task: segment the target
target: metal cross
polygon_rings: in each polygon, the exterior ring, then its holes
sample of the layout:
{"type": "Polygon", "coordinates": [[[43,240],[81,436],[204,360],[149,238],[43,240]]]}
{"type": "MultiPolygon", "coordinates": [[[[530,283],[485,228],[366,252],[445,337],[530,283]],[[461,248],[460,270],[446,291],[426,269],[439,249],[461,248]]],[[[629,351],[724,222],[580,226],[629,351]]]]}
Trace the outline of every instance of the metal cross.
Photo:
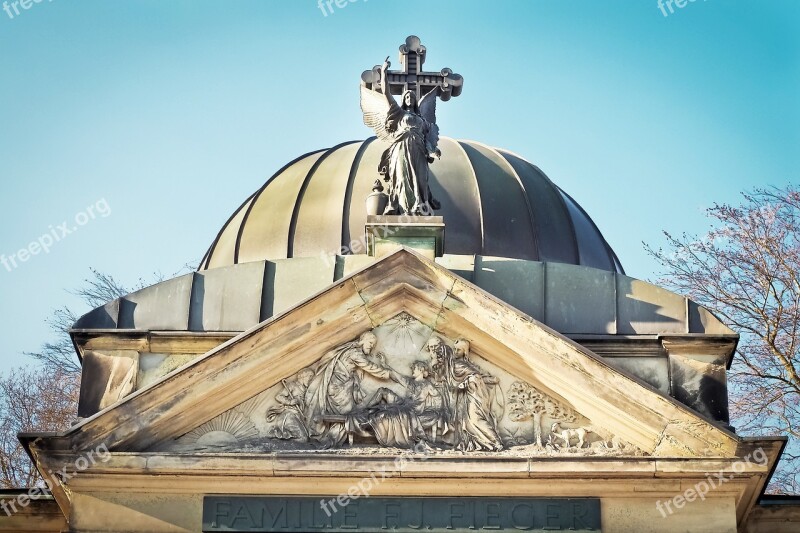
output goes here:
{"type": "MultiPolygon", "coordinates": [[[[453,97],[460,95],[463,87],[463,76],[453,73],[451,69],[445,68],[438,72],[428,72],[422,71],[422,66],[425,60],[426,52],[426,47],[422,45],[420,39],[412,35],[406,38],[405,44],[400,46],[400,60],[403,70],[387,70],[387,80],[391,94],[400,95],[406,90],[411,90],[415,92],[418,100],[424,95],[437,87],[441,87],[440,99],[446,101],[453,97]]],[[[362,73],[362,83],[368,88],[374,90],[381,87],[381,65],[376,66],[362,73]]]]}

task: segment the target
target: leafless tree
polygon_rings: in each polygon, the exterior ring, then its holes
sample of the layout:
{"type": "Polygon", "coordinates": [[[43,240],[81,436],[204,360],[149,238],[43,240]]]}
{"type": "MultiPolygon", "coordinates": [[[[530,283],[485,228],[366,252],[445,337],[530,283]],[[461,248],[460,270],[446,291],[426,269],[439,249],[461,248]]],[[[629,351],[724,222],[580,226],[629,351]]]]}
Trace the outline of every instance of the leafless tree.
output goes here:
{"type": "MultiPolygon", "coordinates": [[[[71,327],[80,316],[67,307],[63,307],[55,310],[47,322],[55,336],[54,340],[43,343],[39,351],[25,353],[41,363],[53,368],[57,368],[68,374],[80,374],[80,366],[69,333],[71,327]]],[[[91,269],[92,276],[84,280],[83,285],[70,293],[79,297],[86,306],[88,311],[151,284],[140,279],[133,288],[128,288],[110,275],[91,269]]],[[[153,283],[163,280],[164,276],[155,272],[153,283]]]]}
{"type": "Polygon", "coordinates": [[[666,247],[657,249],[645,245],[646,249],[664,268],[658,283],[687,296],[715,313],[741,336],[736,357],[729,376],[731,387],[731,412],[734,424],[741,434],[789,434],[790,441],[769,491],[797,493],[800,488],[800,291],[800,188],[791,185],[784,188],[766,188],[744,193],[741,205],[716,204],[706,211],[713,228],[703,237],[684,234],[677,237],[665,232],[668,243],[666,247]]]}
{"type": "Polygon", "coordinates": [[[60,431],[69,427],[69,422],[75,418],[79,387],[79,382],[75,374],[44,366],[14,369],[0,378],[0,488],[11,488],[30,487],[42,482],[18,440],[16,435],[20,432],[37,431],[60,431]]]}
{"type": "MultiPolygon", "coordinates": [[[[54,311],[48,322],[55,335],[55,340],[44,343],[38,352],[26,353],[38,361],[38,365],[19,368],[0,376],[0,488],[28,487],[41,481],[36,471],[17,439],[18,432],[35,431],[60,431],[68,428],[70,423],[77,415],[77,406],[80,383],[80,366],[68,332],[79,316],[70,309],[64,307],[54,311]]],[[[92,276],[84,281],[83,285],[73,292],[86,304],[87,309],[95,308],[131,292],[128,288],[109,275],[92,270],[92,276]]],[[[143,288],[146,284],[141,278],[133,290],[143,288]]],[[[156,282],[164,278],[160,274],[155,274],[156,282]]]]}

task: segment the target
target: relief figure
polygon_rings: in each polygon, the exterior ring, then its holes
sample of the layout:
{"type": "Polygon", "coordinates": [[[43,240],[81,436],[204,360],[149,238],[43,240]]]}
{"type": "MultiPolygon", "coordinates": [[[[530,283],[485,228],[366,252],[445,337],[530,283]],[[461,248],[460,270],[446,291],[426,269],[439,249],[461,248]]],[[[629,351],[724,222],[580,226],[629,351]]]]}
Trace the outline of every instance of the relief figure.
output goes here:
{"type": "Polygon", "coordinates": [[[486,374],[468,358],[470,347],[468,340],[460,339],[455,342],[455,349],[452,349],[437,337],[433,337],[428,344],[429,351],[434,358],[434,366],[438,375],[447,386],[450,398],[451,423],[455,433],[455,446],[457,450],[470,451],[482,450],[497,451],[504,449],[497,429],[497,421],[492,411],[492,405],[495,400],[495,386],[500,383],[496,377],[486,374]]]}
{"type": "Polygon", "coordinates": [[[365,394],[361,386],[361,380],[366,373],[380,380],[393,380],[401,384],[405,383],[403,377],[387,365],[371,356],[377,342],[375,334],[370,331],[361,335],[358,341],[347,343],[327,353],[321,360],[314,377],[306,393],[305,419],[311,438],[321,443],[325,447],[339,446],[345,442],[350,434],[360,431],[354,420],[350,416],[364,400],[365,394]]]}
{"type": "Polygon", "coordinates": [[[412,377],[405,379],[406,396],[400,396],[389,388],[380,387],[367,403],[364,412],[358,418],[363,428],[370,428],[381,445],[408,448],[414,447],[421,442],[427,445],[436,441],[438,435],[442,435],[448,431],[448,415],[441,393],[430,379],[428,365],[422,361],[416,361],[411,366],[412,377]]]}
{"type": "Polygon", "coordinates": [[[266,436],[279,439],[290,440],[307,441],[309,437],[308,430],[305,423],[305,395],[314,376],[314,370],[307,368],[297,373],[295,379],[282,380],[283,390],[275,397],[278,405],[269,409],[266,414],[267,421],[270,425],[266,436]]]}
{"type": "Polygon", "coordinates": [[[436,99],[442,89],[438,87],[418,99],[416,92],[408,90],[403,93],[400,104],[395,100],[387,83],[387,70],[391,64],[387,59],[381,68],[381,92],[361,87],[361,106],[365,124],[371,127],[379,138],[390,143],[380,159],[379,172],[389,184],[389,200],[384,215],[432,215],[434,210],[440,209],[440,204],[432,195],[429,184],[429,164],[442,155],[438,145],[438,127],[436,123],[436,99]]]}

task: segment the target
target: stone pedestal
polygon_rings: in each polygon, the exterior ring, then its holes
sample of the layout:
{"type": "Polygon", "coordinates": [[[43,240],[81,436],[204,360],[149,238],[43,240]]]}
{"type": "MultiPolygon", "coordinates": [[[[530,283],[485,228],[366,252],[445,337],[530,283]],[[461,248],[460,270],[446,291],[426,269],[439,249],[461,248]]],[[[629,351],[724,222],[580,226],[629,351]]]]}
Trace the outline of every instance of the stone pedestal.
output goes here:
{"type": "Polygon", "coordinates": [[[399,245],[408,247],[432,260],[443,255],[445,225],[442,216],[400,216],[368,215],[365,229],[367,246],[369,255],[376,258],[387,254],[399,245]]]}

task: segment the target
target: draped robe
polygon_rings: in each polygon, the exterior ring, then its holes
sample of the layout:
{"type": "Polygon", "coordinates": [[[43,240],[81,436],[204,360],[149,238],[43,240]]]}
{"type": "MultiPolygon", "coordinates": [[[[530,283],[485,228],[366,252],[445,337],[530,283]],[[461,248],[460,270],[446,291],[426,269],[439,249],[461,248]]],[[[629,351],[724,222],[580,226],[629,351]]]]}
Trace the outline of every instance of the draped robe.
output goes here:
{"type": "Polygon", "coordinates": [[[328,353],[323,357],[315,375],[306,393],[305,410],[306,423],[311,437],[328,447],[342,445],[347,438],[348,432],[355,431],[356,427],[350,427],[355,423],[350,417],[344,422],[325,422],[324,415],[351,415],[364,398],[364,393],[360,385],[363,374],[366,373],[380,379],[389,379],[391,370],[365,355],[358,342],[350,342],[328,353]]]}
{"type": "Polygon", "coordinates": [[[481,450],[499,451],[503,448],[502,442],[498,434],[495,418],[491,410],[493,398],[490,390],[480,369],[465,357],[450,357],[448,363],[447,376],[448,382],[455,395],[455,399],[453,403],[453,426],[455,430],[456,448],[465,451],[481,450]]]}

